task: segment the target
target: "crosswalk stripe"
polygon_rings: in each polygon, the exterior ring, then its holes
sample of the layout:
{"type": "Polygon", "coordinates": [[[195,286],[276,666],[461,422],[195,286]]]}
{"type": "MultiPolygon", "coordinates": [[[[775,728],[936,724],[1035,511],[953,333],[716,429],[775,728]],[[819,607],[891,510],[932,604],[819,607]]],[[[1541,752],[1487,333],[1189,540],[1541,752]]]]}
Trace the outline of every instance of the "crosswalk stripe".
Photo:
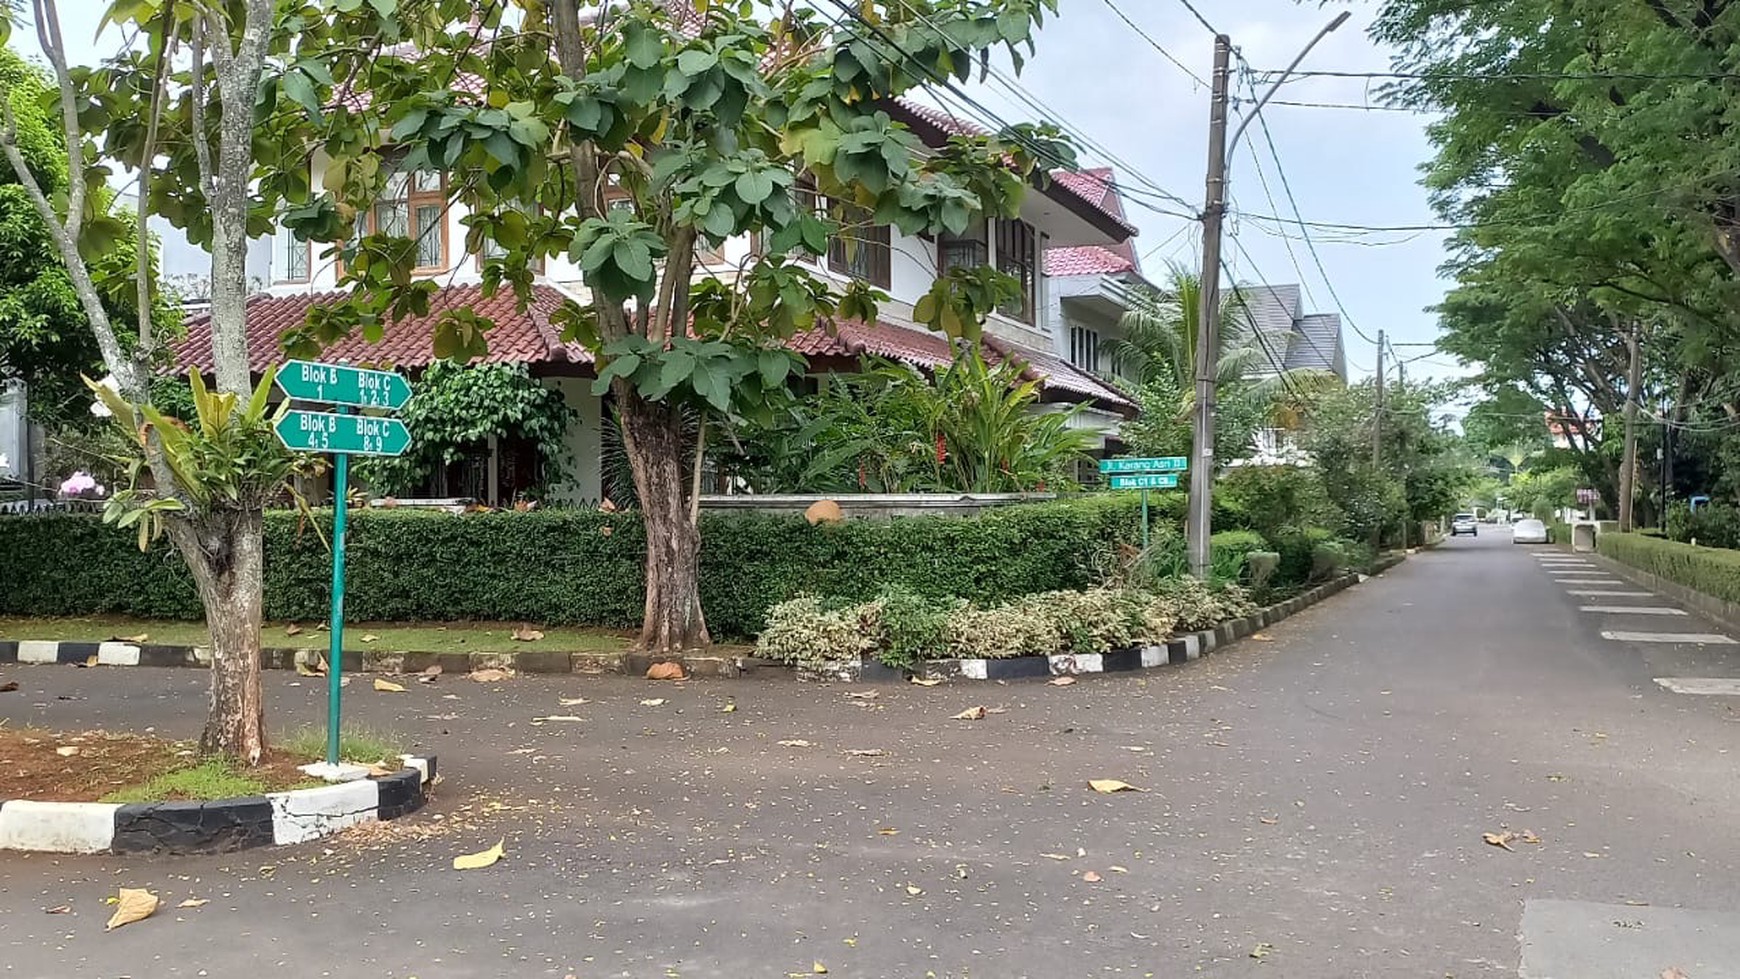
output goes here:
{"type": "Polygon", "coordinates": [[[1662,607],[1620,606],[1609,606],[1589,605],[1580,607],[1580,611],[1587,613],[1651,615],[1674,616],[1684,616],[1688,614],[1682,609],[1662,607]]]}
{"type": "Polygon", "coordinates": [[[1740,678],[1702,678],[1658,677],[1654,681],[1663,688],[1676,693],[1694,695],[1740,696],[1740,678]]]}
{"type": "Polygon", "coordinates": [[[1652,593],[1647,591],[1609,590],[1587,590],[1569,589],[1566,594],[1573,596],[1584,597],[1652,597],[1652,593]]]}
{"type": "Polygon", "coordinates": [[[1697,633],[1664,633],[1617,631],[1602,631],[1602,637],[1611,641],[1638,643],[1662,643],[1712,645],[1734,645],[1740,643],[1726,635],[1697,633]]]}

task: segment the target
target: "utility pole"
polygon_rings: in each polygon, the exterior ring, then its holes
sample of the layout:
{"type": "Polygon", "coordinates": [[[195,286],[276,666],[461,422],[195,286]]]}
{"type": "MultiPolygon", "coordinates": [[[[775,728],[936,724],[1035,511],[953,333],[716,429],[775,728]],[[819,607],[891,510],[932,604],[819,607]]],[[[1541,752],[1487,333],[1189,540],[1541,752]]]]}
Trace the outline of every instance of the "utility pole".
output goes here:
{"type": "MultiPolygon", "coordinates": [[[[1375,394],[1372,423],[1372,463],[1374,474],[1381,467],[1383,422],[1385,407],[1385,367],[1386,333],[1380,327],[1377,337],[1376,371],[1375,380],[1375,394]]],[[[1381,523],[1373,531],[1372,549],[1374,554],[1381,550],[1383,529],[1381,523]]],[[[1406,528],[1404,524],[1404,547],[1406,544],[1406,528]]]]}
{"type": "Polygon", "coordinates": [[[1201,218],[1203,229],[1203,249],[1199,288],[1199,314],[1195,354],[1195,394],[1192,450],[1186,533],[1190,571],[1197,578],[1207,578],[1213,565],[1210,552],[1212,493],[1215,471],[1214,446],[1220,310],[1221,242],[1225,206],[1229,75],[1231,40],[1226,34],[1215,37],[1205,206],[1201,218]]]}
{"type": "Polygon", "coordinates": [[[1618,523],[1620,532],[1627,533],[1634,529],[1634,501],[1636,478],[1637,448],[1636,418],[1638,410],[1637,389],[1641,379],[1641,364],[1639,326],[1634,323],[1625,338],[1628,356],[1627,389],[1624,413],[1624,453],[1620,475],[1618,523]]]}
{"type": "Polygon", "coordinates": [[[1211,574],[1212,492],[1215,474],[1214,439],[1219,346],[1221,250],[1230,150],[1236,147],[1244,131],[1314,47],[1348,20],[1351,12],[1343,11],[1316,34],[1242,118],[1237,128],[1228,139],[1230,36],[1216,34],[1205,205],[1200,219],[1203,226],[1203,254],[1199,290],[1199,314],[1194,362],[1195,398],[1186,535],[1190,572],[1200,579],[1211,574]]]}

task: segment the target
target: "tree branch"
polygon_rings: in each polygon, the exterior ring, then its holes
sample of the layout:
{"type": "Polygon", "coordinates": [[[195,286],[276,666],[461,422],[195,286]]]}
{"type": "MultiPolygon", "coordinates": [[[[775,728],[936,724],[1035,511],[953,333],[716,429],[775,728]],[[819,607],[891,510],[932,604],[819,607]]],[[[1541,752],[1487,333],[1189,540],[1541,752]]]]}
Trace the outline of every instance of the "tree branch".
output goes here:
{"type": "Polygon", "coordinates": [[[192,131],[191,136],[196,159],[200,188],[209,206],[215,197],[215,178],[205,120],[205,46],[204,41],[205,17],[202,13],[193,21],[191,92],[192,131]]]}
{"type": "MultiPolygon", "coordinates": [[[[68,156],[68,204],[64,227],[68,236],[76,243],[81,233],[86,194],[85,167],[82,133],[78,119],[76,93],[68,66],[55,0],[33,0],[39,45],[49,60],[55,74],[68,156]]],[[[15,130],[15,122],[8,124],[15,130]]],[[[54,220],[49,215],[44,220],[54,220]]]]}

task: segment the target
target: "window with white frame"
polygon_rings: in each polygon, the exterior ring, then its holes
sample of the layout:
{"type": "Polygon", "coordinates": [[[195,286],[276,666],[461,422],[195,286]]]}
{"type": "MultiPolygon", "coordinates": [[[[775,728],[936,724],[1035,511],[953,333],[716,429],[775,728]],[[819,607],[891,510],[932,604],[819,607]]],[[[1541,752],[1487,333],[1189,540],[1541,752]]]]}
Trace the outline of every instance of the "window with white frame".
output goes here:
{"type": "Polygon", "coordinates": [[[281,232],[280,254],[282,263],[281,281],[299,283],[308,281],[311,273],[310,251],[311,247],[309,242],[299,238],[287,228],[281,232]]]}
{"type": "Polygon", "coordinates": [[[417,271],[438,271],[447,269],[446,184],[445,175],[431,171],[418,171],[414,173],[397,172],[391,175],[382,193],[373,206],[357,215],[357,235],[375,234],[412,238],[416,244],[415,266],[417,271]]]}
{"type": "Polygon", "coordinates": [[[1069,359],[1071,364],[1086,371],[1098,373],[1100,359],[1100,336],[1098,332],[1089,328],[1076,326],[1069,329],[1069,359]]]}

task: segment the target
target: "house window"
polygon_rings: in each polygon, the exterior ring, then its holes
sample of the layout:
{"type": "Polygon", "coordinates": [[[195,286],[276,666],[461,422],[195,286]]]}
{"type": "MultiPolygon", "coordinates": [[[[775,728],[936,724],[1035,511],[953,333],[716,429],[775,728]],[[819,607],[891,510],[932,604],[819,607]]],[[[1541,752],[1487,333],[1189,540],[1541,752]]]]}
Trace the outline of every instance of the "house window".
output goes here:
{"type": "Polygon", "coordinates": [[[420,171],[414,174],[396,173],[390,176],[381,196],[372,208],[358,214],[357,227],[359,235],[373,234],[412,238],[416,244],[416,271],[440,271],[447,267],[446,188],[444,175],[428,171],[420,171]]]}
{"type": "Polygon", "coordinates": [[[938,274],[943,275],[953,268],[973,269],[987,266],[989,262],[987,226],[983,219],[978,219],[960,236],[945,233],[938,237],[938,274]]]}
{"type": "Polygon", "coordinates": [[[1031,226],[1021,220],[999,220],[996,224],[996,262],[998,270],[1016,279],[1020,286],[1020,295],[1000,307],[999,312],[1032,325],[1035,320],[1038,248],[1036,236],[1031,226]]]}
{"type": "Polygon", "coordinates": [[[282,255],[284,264],[281,280],[288,282],[307,282],[310,278],[310,244],[305,240],[299,239],[292,231],[284,230],[283,235],[282,255]]]}
{"type": "Polygon", "coordinates": [[[1071,327],[1069,335],[1069,357],[1071,364],[1089,372],[1099,372],[1099,335],[1096,331],[1082,327],[1071,327]]]}
{"type": "Polygon", "coordinates": [[[829,243],[827,266],[830,271],[862,280],[880,288],[889,289],[891,282],[891,232],[889,226],[871,224],[873,216],[867,209],[840,203],[842,229],[829,243]]]}

